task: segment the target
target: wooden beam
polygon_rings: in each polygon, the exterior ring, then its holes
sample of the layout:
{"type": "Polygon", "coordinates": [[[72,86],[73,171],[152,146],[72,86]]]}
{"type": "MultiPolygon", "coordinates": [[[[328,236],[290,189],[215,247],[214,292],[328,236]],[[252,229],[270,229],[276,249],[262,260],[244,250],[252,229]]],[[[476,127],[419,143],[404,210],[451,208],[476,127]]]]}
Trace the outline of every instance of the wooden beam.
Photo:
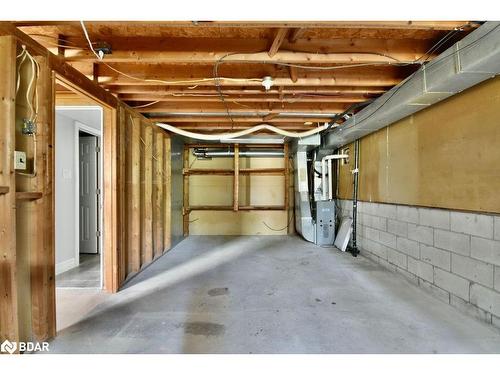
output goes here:
{"type": "Polygon", "coordinates": [[[13,342],[19,342],[19,317],[18,312],[16,258],[16,224],[15,175],[13,161],[13,153],[16,148],[15,137],[16,59],[16,39],[11,36],[0,36],[0,121],[2,128],[0,136],[0,182],[3,192],[0,196],[0,210],[2,214],[0,218],[0,256],[0,340],[8,339],[13,342]]]}
{"type": "Polygon", "coordinates": [[[59,33],[57,40],[57,44],[58,44],[57,48],[58,54],[59,56],[64,57],[66,48],[65,49],[64,44],[66,40],[64,35],[60,34],[59,33]]]}
{"type": "MultiPolygon", "coordinates": [[[[233,205],[229,206],[209,205],[207,206],[190,206],[188,211],[233,211],[234,209],[233,205]]],[[[279,205],[274,206],[270,205],[270,206],[238,206],[239,211],[255,211],[259,210],[270,211],[281,211],[285,210],[284,206],[277,206],[279,205]]]]}
{"type": "Polygon", "coordinates": [[[127,274],[130,275],[139,271],[141,264],[141,227],[140,186],[141,188],[140,179],[140,120],[137,118],[133,118],[131,114],[127,113],[126,123],[128,138],[126,150],[126,184],[127,198],[126,202],[127,230],[127,274]]]}
{"type": "MultiPolygon", "coordinates": [[[[252,105],[239,105],[235,103],[227,103],[230,112],[235,114],[239,113],[246,114],[253,113],[255,116],[262,117],[272,113],[286,114],[291,113],[302,113],[306,112],[311,114],[318,113],[339,113],[344,111],[350,105],[346,103],[286,103],[280,108],[270,109],[266,103],[252,103],[252,105]]],[[[186,113],[209,114],[217,113],[222,115],[227,110],[223,103],[178,103],[160,102],[143,108],[137,108],[143,113],[156,113],[160,112],[171,113],[186,113]]]]}
{"type": "Polygon", "coordinates": [[[58,78],[73,84],[99,102],[117,108],[117,99],[110,93],[96,85],[84,75],[66,63],[63,57],[52,54],[43,46],[15,27],[9,22],[0,22],[0,35],[14,35],[18,41],[34,51],[37,54],[47,57],[49,66],[58,74],[58,78]]]}
{"type": "Polygon", "coordinates": [[[142,256],[141,263],[144,265],[150,263],[153,258],[153,223],[152,202],[153,176],[152,172],[153,156],[153,126],[141,126],[141,186],[141,244],[142,256]]]}
{"type": "Polygon", "coordinates": [[[93,63],[93,68],[92,79],[95,84],[98,84],[99,74],[99,64],[97,63],[93,63]]]}
{"type": "Polygon", "coordinates": [[[290,78],[293,83],[297,83],[298,79],[297,70],[297,68],[292,66],[288,66],[290,78]]]}
{"type": "MultiPolygon", "coordinates": [[[[458,27],[478,27],[479,23],[472,21],[457,20],[459,21],[249,21],[245,22],[223,21],[198,21],[194,23],[190,21],[103,21],[97,21],[87,22],[87,27],[107,27],[105,28],[139,26],[151,28],[155,27],[184,28],[281,28],[285,27],[290,28],[304,27],[309,28],[347,28],[362,29],[366,28],[385,29],[435,30],[452,30],[458,27]]],[[[80,27],[79,21],[28,21],[14,21],[15,26],[69,26],[80,27]]]]}
{"type": "MultiPolygon", "coordinates": [[[[238,174],[253,175],[283,175],[285,171],[284,168],[238,168],[238,174]]],[[[186,175],[210,175],[231,176],[235,176],[235,170],[213,169],[189,169],[189,170],[182,172],[186,175]]]]}
{"type": "Polygon", "coordinates": [[[233,211],[238,211],[239,203],[239,145],[235,143],[234,147],[233,166],[234,170],[233,185],[233,211]]]}
{"type": "MultiPolygon", "coordinates": [[[[277,86],[352,86],[391,87],[401,82],[402,78],[379,74],[371,76],[367,76],[363,74],[350,72],[349,74],[338,73],[323,77],[306,78],[298,77],[295,82],[289,77],[283,77],[273,78],[273,82],[277,86]]],[[[139,81],[124,77],[106,77],[102,76],[98,78],[101,85],[126,85],[147,86],[158,85],[158,82],[144,81],[139,81]]],[[[263,87],[261,81],[255,78],[251,79],[242,78],[237,81],[221,78],[219,81],[221,86],[263,87]]],[[[172,79],[168,77],[159,77],[158,79],[169,83],[167,85],[182,86],[191,86],[195,84],[197,79],[204,79],[202,78],[194,78],[190,79],[186,82],[182,77],[172,79]]],[[[197,86],[206,86],[215,87],[214,81],[210,79],[208,81],[200,82],[197,86]]]]}
{"type": "Polygon", "coordinates": [[[288,41],[291,43],[295,43],[305,29],[303,28],[295,28],[291,29],[288,35],[288,41]]]}
{"type": "Polygon", "coordinates": [[[8,194],[10,190],[10,187],[8,186],[0,186],[0,195],[8,194]]]}
{"type": "Polygon", "coordinates": [[[155,129],[153,136],[153,176],[154,180],[153,191],[153,230],[154,258],[160,257],[163,253],[163,173],[163,139],[164,135],[163,131],[155,129]]]}
{"type": "MultiPolygon", "coordinates": [[[[415,53],[403,53],[406,58],[403,60],[399,58],[400,56],[389,57],[382,54],[374,53],[353,52],[347,53],[317,53],[311,52],[277,51],[280,45],[276,40],[269,52],[247,53],[234,54],[226,58],[227,52],[217,52],[203,51],[199,52],[177,51],[115,51],[111,54],[106,56],[102,61],[108,63],[136,63],[146,64],[150,63],[181,64],[213,64],[223,58],[224,64],[235,63],[266,63],[281,62],[299,64],[355,64],[364,63],[368,64],[375,63],[409,63],[420,57],[415,53]]],[[[71,50],[71,53],[66,51],[66,62],[99,62],[94,54],[85,50],[71,50]]]]}
{"type": "Polygon", "coordinates": [[[271,57],[275,56],[286,37],[288,33],[288,29],[286,28],[282,28],[278,29],[275,36],[270,48],[268,52],[269,57],[271,57]]]}
{"type": "Polygon", "coordinates": [[[164,153],[163,160],[164,164],[163,169],[163,177],[164,175],[163,184],[164,184],[163,188],[164,204],[163,209],[164,217],[163,224],[164,242],[163,246],[164,252],[169,250],[171,247],[171,226],[172,196],[172,188],[171,165],[171,138],[165,134],[164,139],[164,153]]]}
{"type": "MultiPolygon", "coordinates": [[[[180,116],[169,115],[165,116],[154,116],[149,119],[154,122],[177,123],[179,124],[184,123],[203,123],[205,122],[213,124],[221,123],[222,127],[226,123],[232,123],[230,118],[226,116],[197,116],[193,115],[185,116],[180,116]]],[[[286,112],[283,115],[272,119],[272,123],[278,124],[279,123],[287,123],[302,124],[305,122],[311,122],[313,123],[326,121],[328,118],[323,117],[289,116],[288,118],[286,112]]],[[[236,124],[241,123],[258,123],[264,121],[264,116],[236,116],[232,118],[236,124]]]]}
{"type": "MultiPolygon", "coordinates": [[[[279,103],[313,102],[347,103],[356,103],[366,101],[366,97],[362,95],[348,95],[342,96],[334,95],[330,96],[326,95],[303,95],[299,94],[286,96],[284,94],[279,96],[271,95],[267,96],[261,95],[231,96],[226,96],[225,101],[229,103],[253,103],[257,102],[264,103],[279,103]]],[[[148,94],[125,94],[120,96],[120,99],[126,102],[135,101],[142,101],[149,102],[153,101],[185,103],[188,102],[196,103],[200,102],[204,103],[209,102],[221,102],[220,97],[216,96],[207,97],[205,96],[186,96],[182,97],[174,96],[162,96],[153,92],[148,94]]]]}
{"type": "MultiPolygon", "coordinates": [[[[214,87],[199,87],[191,89],[175,86],[177,87],[162,86],[154,85],[150,86],[130,85],[132,86],[122,85],[117,86],[111,85],[102,85],[116,94],[123,95],[146,94],[146,95],[169,96],[180,98],[185,96],[190,97],[197,95],[203,95],[207,97],[221,98],[214,87]]],[[[336,95],[342,96],[345,95],[377,95],[382,94],[387,91],[390,87],[357,86],[321,87],[299,87],[301,86],[288,87],[284,86],[282,92],[285,95],[313,94],[336,95]]],[[[260,96],[279,95],[279,89],[273,86],[269,91],[265,91],[260,88],[250,88],[242,87],[238,88],[232,87],[224,88],[224,95],[231,96],[253,96],[258,97],[260,96]]]]}
{"type": "Polygon", "coordinates": [[[111,293],[117,293],[119,286],[119,257],[118,252],[120,244],[119,240],[120,238],[118,227],[119,211],[120,206],[118,181],[119,171],[119,136],[117,120],[118,116],[116,109],[103,107],[103,172],[103,216],[104,234],[103,240],[104,276],[104,286],[105,290],[111,293]]]}

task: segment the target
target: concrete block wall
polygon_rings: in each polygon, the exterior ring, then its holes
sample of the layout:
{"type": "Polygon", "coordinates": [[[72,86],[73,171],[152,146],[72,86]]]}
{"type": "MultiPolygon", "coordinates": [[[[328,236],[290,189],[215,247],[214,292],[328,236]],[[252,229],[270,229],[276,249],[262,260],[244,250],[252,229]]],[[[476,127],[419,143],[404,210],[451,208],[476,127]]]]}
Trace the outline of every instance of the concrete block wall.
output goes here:
{"type": "MultiPolygon", "coordinates": [[[[385,267],[401,274],[439,299],[474,317],[500,328],[500,216],[461,212],[457,211],[365,202],[358,203],[357,241],[362,255],[370,258],[385,267]]],[[[352,200],[340,200],[341,215],[352,217],[352,200]]]]}

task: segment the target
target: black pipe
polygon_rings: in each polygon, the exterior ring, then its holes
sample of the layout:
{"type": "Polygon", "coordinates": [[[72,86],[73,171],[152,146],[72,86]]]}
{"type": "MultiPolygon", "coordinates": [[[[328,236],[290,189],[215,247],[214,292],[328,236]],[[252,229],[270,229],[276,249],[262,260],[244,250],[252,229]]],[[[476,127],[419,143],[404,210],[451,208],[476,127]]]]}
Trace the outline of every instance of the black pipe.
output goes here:
{"type": "Polygon", "coordinates": [[[348,249],[355,258],[360,252],[357,246],[357,213],[358,193],[359,171],[359,140],[356,140],[354,146],[354,165],[353,198],[353,221],[352,242],[352,246],[348,249]]]}

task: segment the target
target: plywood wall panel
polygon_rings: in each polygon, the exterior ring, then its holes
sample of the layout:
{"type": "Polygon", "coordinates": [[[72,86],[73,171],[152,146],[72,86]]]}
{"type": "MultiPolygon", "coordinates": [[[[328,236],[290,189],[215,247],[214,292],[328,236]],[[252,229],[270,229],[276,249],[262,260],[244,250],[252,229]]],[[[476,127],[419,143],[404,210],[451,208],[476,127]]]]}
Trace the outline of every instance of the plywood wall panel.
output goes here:
{"type": "MultiPolygon", "coordinates": [[[[500,122],[500,78],[495,78],[474,87],[445,101],[432,106],[362,139],[360,153],[360,200],[403,204],[472,211],[500,213],[500,197],[497,192],[500,188],[500,122]]],[[[352,190],[352,177],[349,172],[352,166],[340,166],[339,187],[339,196],[343,198],[351,198],[352,190]]]]}

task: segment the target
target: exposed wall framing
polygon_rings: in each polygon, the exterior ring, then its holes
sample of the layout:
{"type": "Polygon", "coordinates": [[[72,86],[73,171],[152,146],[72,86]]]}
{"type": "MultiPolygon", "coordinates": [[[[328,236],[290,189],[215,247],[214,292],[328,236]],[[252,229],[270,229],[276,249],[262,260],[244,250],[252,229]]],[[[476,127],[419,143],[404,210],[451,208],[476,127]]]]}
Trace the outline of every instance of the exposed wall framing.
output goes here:
{"type": "MultiPolygon", "coordinates": [[[[123,283],[153,259],[152,246],[141,246],[153,242],[153,227],[161,234],[155,244],[154,255],[159,256],[170,247],[170,212],[165,211],[171,204],[168,198],[170,180],[170,139],[167,133],[154,127],[150,121],[65,63],[61,57],[53,54],[8,23],[0,22],[0,117],[2,128],[0,135],[0,208],[2,212],[0,222],[0,340],[25,341],[46,340],[56,335],[55,303],[54,182],[54,151],[57,146],[54,142],[55,77],[81,95],[75,99],[65,98],[64,103],[86,105],[97,102],[104,110],[103,142],[104,164],[103,178],[104,210],[104,282],[106,291],[116,292],[123,283]],[[35,159],[32,138],[21,134],[22,119],[26,117],[27,106],[21,95],[16,99],[16,57],[24,44],[40,65],[40,73],[37,85],[39,96],[39,108],[37,120],[36,176],[29,177],[16,174],[13,169],[14,149],[20,149],[27,152],[28,167],[32,168],[35,159]],[[155,181],[163,193],[159,195],[160,211],[156,216],[148,213],[146,201],[153,188],[152,166],[155,161],[157,170],[155,181]],[[153,131],[161,151],[159,155],[153,154],[145,142],[152,144],[153,131]]],[[[21,74],[20,91],[26,86],[25,78],[21,74]]]]}

